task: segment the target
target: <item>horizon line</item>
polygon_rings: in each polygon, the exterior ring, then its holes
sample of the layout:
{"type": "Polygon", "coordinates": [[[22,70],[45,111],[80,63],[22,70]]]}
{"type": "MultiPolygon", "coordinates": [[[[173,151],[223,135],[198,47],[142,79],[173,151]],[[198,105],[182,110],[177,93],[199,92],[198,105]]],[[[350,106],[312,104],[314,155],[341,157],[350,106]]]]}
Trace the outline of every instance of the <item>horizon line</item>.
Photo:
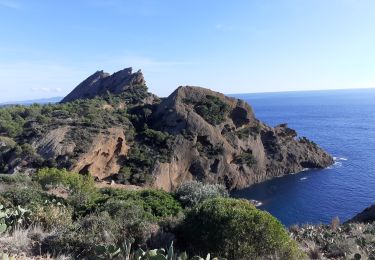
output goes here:
{"type": "MultiPolygon", "coordinates": [[[[320,92],[339,91],[343,91],[364,90],[375,90],[375,87],[364,87],[362,88],[347,88],[327,89],[322,89],[302,90],[292,90],[272,91],[266,91],[252,92],[232,93],[222,93],[225,95],[232,96],[237,95],[258,94],[270,94],[275,93],[273,94],[282,93],[286,93],[307,92],[320,92]]],[[[61,98],[62,100],[65,96],[50,96],[52,97],[37,98],[35,99],[17,100],[0,102],[0,105],[11,105],[16,104],[22,102],[33,102],[42,101],[48,99],[56,99],[61,98]]],[[[218,92],[220,91],[212,90],[218,92]]],[[[160,98],[164,98],[166,97],[162,97],[160,98]]]]}

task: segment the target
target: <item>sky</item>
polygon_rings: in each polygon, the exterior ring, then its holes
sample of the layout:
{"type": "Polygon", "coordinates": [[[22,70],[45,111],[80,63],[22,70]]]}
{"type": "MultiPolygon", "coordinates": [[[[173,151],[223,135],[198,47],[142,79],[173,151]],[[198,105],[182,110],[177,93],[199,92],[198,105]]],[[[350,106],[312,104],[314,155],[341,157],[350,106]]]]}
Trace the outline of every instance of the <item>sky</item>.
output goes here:
{"type": "Polygon", "coordinates": [[[127,67],[143,71],[150,91],[160,96],[167,96],[180,85],[190,85],[206,87],[224,93],[242,93],[307,90],[359,88],[375,87],[375,0],[221,0],[69,0],[61,1],[39,0],[0,0],[0,102],[64,96],[83,80],[99,69],[111,73],[127,67]]]}

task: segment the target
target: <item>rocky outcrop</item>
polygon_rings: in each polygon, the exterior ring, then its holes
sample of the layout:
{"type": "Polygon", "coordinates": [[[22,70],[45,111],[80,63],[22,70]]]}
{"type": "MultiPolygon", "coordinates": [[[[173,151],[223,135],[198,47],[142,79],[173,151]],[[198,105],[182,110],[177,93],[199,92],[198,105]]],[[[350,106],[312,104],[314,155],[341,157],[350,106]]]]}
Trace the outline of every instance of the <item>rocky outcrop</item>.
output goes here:
{"type": "Polygon", "coordinates": [[[354,222],[367,223],[374,222],[375,220],[375,204],[371,206],[365,209],[365,210],[358,214],[348,221],[349,222],[354,222]]]}
{"type": "Polygon", "coordinates": [[[126,68],[113,74],[106,73],[102,71],[98,71],[96,72],[81,83],[69,94],[60,102],[64,103],[69,102],[79,99],[87,99],[92,98],[110,93],[114,95],[117,95],[127,91],[132,87],[140,86],[145,85],[145,81],[143,75],[141,71],[137,71],[136,73],[132,73],[132,68],[126,68]]]}
{"type": "Polygon", "coordinates": [[[85,101],[72,103],[71,106],[57,105],[46,109],[48,116],[40,115],[36,118],[31,115],[23,126],[23,135],[14,137],[13,146],[0,139],[0,164],[6,172],[13,172],[16,167],[30,168],[47,167],[67,168],[84,174],[88,173],[100,179],[111,179],[123,183],[157,187],[169,191],[174,189],[187,180],[198,180],[209,183],[222,183],[229,189],[238,189],[272,178],[301,171],[305,168],[324,168],[333,163],[332,157],[312,141],[305,138],[298,138],[296,131],[284,124],[274,127],[267,126],[256,118],[249,104],[244,101],[226,96],[205,88],[188,86],[178,88],[168,97],[160,101],[156,96],[148,92],[141,72],[132,73],[132,68],[127,68],[111,75],[102,71],[96,72],[76,87],[62,102],[69,102],[78,99],[98,98],[96,102],[85,101]]]}
{"type": "Polygon", "coordinates": [[[115,174],[119,172],[121,165],[120,167],[119,161],[122,156],[126,156],[129,148],[126,143],[123,129],[115,128],[109,128],[106,132],[98,134],[94,139],[91,146],[90,150],[83,154],[74,165],[75,166],[71,169],[75,172],[84,173],[84,174],[88,173],[95,177],[99,179],[103,179],[115,174]]]}
{"type": "MultiPolygon", "coordinates": [[[[99,179],[103,179],[119,172],[121,166],[119,162],[122,156],[126,156],[129,148],[126,143],[124,131],[122,128],[117,128],[113,127],[99,132],[90,138],[87,150],[79,154],[78,158],[75,158],[69,167],[70,170],[84,174],[88,173],[99,179]]],[[[69,126],[64,126],[48,131],[44,137],[33,142],[33,146],[40,156],[47,160],[51,160],[57,162],[66,161],[73,158],[77,147],[81,146],[79,139],[73,139],[68,136],[73,132],[78,131],[77,129],[69,126]]]]}
{"type": "Polygon", "coordinates": [[[32,145],[35,149],[43,158],[48,159],[56,158],[60,156],[70,155],[73,154],[76,144],[73,142],[64,142],[66,135],[71,129],[69,126],[62,126],[55,129],[50,130],[43,138],[35,140],[32,145]]]}
{"type": "Polygon", "coordinates": [[[333,163],[332,157],[314,143],[305,138],[297,139],[297,133],[285,124],[273,128],[266,125],[256,119],[250,106],[245,101],[227,97],[222,94],[203,88],[186,86],[179,88],[159,105],[154,115],[155,127],[177,136],[170,163],[158,163],[153,170],[154,186],[168,190],[173,190],[181,183],[188,180],[195,179],[211,183],[223,183],[230,189],[244,188],[254,183],[260,182],[271,178],[301,171],[305,168],[324,168],[333,163]]]}

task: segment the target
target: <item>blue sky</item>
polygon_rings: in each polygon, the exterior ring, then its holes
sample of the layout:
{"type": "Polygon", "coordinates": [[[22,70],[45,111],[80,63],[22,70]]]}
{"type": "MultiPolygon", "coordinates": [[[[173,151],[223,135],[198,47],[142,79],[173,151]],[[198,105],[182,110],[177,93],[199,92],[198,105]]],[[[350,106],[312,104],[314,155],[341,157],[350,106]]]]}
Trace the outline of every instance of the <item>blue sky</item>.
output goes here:
{"type": "Polygon", "coordinates": [[[271,91],[356,88],[375,87],[375,0],[240,0],[236,1],[218,0],[132,0],[71,0],[60,1],[38,0],[0,0],[0,102],[58,96],[64,96],[79,83],[97,70],[104,70],[111,73],[123,68],[131,66],[144,72],[150,91],[162,96],[169,95],[178,85],[197,85],[226,93],[266,92],[271,91]]]}

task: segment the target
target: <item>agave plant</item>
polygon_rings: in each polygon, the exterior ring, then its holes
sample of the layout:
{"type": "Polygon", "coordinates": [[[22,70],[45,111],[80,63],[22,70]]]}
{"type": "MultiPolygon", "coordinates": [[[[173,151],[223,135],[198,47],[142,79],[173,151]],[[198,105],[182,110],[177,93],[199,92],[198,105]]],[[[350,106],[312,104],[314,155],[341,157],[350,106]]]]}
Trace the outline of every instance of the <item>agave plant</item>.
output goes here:
{"type": "MultiPolygon", "coordinates": [[[[173,241],[167,251],[163,250],[165,249],[158,249],[150,250],[146,251],[146,252],[140,249],[136,251],[135,258],[137,260],[187,260],[189,259],[187,253],[185,252],[178,254],[174,253],[173,241]]],[[[224,259],[215,258],[211,258],[210,254],[208,254],[205,259],[199,256],[195,256],[190,260],[226,260],[224,259]]]]}
{"type": "Polygon", "coordinates": [[[177,259],[182,260],[187,260],[187,256],[186,258],[182,258],[182,253],[181,256],[177,257],[174,255],[173,242],[172,242],[170,246],[166,252],[164,249],[155,249],[146,251],[146,252],[141,249],[138,249],[135,254],[135,259],[138,260],[173,260],[177,259]]]}
{"type": "Polygon", "coordinates": [[[120,250],[122,255],[125,260],[130,260],[131,258],[131,250],[132,244],[133,244],[135,240],[132,238],[130,239],[125,239],[123,243],[120,246],[120,250]]]}
{"type": "MultiPolygon", "coordinates": [[[[163,249],[154,249],[145,251],[140,248],[131,254],[132,243],[134,243],[134,239],[127,239],[118,247],[113,245],[105,246],[101,245],[96,248],[97,259],[114,259],[137,260],[189,260],[187,253],[185,252],[178,254],[175,253],[173,243],[173,241],[167,250],[163,249]]],[[[210,254],[208,254],[205,259],[199,256],[195,256],[190,260],[226,260],[223,258],[211,258],[210,254]]]]}
{"type": "Polygon", "coordinates": [[[120,255],[121,251],[121,249],[113,245],[107,245],[109,246],[103,245],[98,245],[95,250],[97,255],[97,258],[100,259],[106,259],[110,260],[115,259],[120,255]]]}

